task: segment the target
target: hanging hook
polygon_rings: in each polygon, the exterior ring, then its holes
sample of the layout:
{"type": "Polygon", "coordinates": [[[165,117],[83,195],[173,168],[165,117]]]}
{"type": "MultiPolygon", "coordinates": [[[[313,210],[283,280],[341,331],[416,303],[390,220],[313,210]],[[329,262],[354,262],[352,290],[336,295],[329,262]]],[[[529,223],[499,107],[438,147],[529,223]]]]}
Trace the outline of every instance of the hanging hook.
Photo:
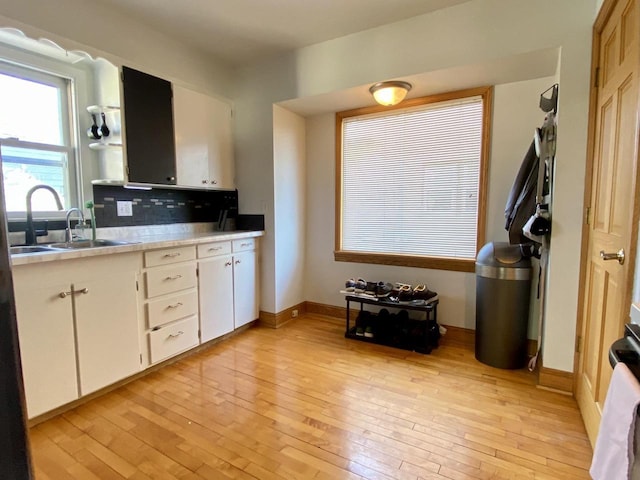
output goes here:
{"type": "Polygon", "coordinates": [[[540,94],[540,100],[539,105],[543,112],[547,113],[553,110],[554,114],[557,114],[558,100],[558,94],[559,84],[556,83],[540,94]],[[546,98],[544,95],[549,92],[551,90],[551,94],[550,98],[546,98]]]}

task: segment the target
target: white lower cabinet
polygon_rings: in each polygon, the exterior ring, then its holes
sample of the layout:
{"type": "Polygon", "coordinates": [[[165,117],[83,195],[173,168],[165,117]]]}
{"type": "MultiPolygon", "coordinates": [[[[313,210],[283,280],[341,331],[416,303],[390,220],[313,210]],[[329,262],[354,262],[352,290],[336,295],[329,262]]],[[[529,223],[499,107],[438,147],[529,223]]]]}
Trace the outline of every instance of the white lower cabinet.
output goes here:
{"type": "Polygon", "coordinates": [[[146,323],[144,332],[148,339],[148,364],[154,364],[199,345],[198,316],[198,302],[196,252],[196,246],[189,246],[149,251],[145,252],[145,281],[146,323]]]}
{"type": "Polygon", "coordinates": [[[13,276],[20,349],[28,415],[33,418],[130,376],[147,367],[230,332],[258,318],[259,301],[257,239],[249,238],[154,250],[36,263],[13,266],[13,276]]]}
{"type": "Polygon", "coordinates": [[[258,261],[256,251],[246,251],[239,253],[234,253],[233,297],[234,299],[235,328],[240,327],[258,318],[259,314],[258,293],[258,261]]]}
{"type": "Polygon", "coordinates": [[[259,314],[257,272],[258,274],[258,263],[256,251],[257,241],[252,238],[246,239],[200,245],[198,249],[200,316],[201,342],[205,342],[217,338],[257,319],[259,314]]]}
{"type": "Polygon", "coordinates": [[[18,329],[28,414],[32,418],[131,375],[140,370],[140,347],[138,337],[136,278],[141,263],[139,254],[116,255],[19,266],[13,268],[18,329]]]}
{"type": "Polygon", "coordinates": [[[138,335],[136,281],[136,276],[130,272],[113,271],[104,279],[83,282],[74,287],[85,293],[75,294],[76,326],[78,345],[77,353],[80,372],[80,395],[86,395],[126,377],[140,370],[140,351],[138,335]]]}
{"type": "Polygon", "coordinates": [[[34,417],[78,398],[79,394],[76,363],[76,350],[72,310],[71,297],[60,298],[59,294],[69,289],[69,284],[54,282],[32,282],[33,275],[20,268],[14,268],[15,299],[23,377],[28,415],[34,417]]]}
{"type": "Polygon", "coordinates": [[[200,259],[198,263],[199,273],[199,295],[201,342],[206,342],[219,337],[234,330],[233,285],[233,259],[231,255],[224,255],[215,257],[200,259]]]}

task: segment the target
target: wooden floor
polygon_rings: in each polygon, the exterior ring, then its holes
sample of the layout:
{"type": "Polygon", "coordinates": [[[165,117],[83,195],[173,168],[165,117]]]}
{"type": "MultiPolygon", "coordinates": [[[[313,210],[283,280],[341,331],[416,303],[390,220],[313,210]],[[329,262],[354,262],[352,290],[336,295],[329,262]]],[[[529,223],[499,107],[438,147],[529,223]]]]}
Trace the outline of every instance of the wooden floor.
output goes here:
{"type": "Polygon", "coordinates": [[[225,478],[292,479],[586,479],[592,452],[574,399],[534,387],[532,374],[499,370],[477,363],[471,349],[443,344],[429,356],[345,339],[343,323],[309,314],[277,330],[256,327],[200,353],[151,374],[31,429],[32,450],[38,479],[221,479],[225,478]]]}

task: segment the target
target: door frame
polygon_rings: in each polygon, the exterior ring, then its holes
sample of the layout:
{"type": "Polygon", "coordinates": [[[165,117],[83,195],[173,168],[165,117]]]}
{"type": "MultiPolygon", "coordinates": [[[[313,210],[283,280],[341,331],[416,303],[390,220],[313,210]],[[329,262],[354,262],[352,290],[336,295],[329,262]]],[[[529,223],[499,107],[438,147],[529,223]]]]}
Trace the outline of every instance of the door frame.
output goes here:
{"type": "MultiPolygon", "coordinates": [[[[586,272],[589,238],[588,226],[587,222],[592,198],[592,183],[594,172],[594,166],[597,105],[599,57],[601,42],[600,34],[613,11],[617,3],[626,0],[604,0],[594,23],[592,31],[592,47],[590,81],[588,131],[582,227],[577,314],[574,356],[574,369],[573,394],[576,395],[578,381],[582,367],[580,360],[584,310],[586,272]]],[[[638,225],[640,221],[640,200],[637,195],[634,195],[630,245],[627,258],[631,265],[635,265],[636,261],[638,238],[638,225]]],[[[636,174],[635,189],[637,194],[640,188],[640,136],[638,132],[640,125],[639,121],[636,130],[636,174]]],[[[629,274],[626,280],[624,302],[630,306],[635,274],[629,274]]],[[[637,117],[640,117],[640,93],[636,107],[637,117]]],[[[640,57],[636,60],[640,63],[640,57]]],[[[635,272],[635,267],[631,271],[635,272]]]]}

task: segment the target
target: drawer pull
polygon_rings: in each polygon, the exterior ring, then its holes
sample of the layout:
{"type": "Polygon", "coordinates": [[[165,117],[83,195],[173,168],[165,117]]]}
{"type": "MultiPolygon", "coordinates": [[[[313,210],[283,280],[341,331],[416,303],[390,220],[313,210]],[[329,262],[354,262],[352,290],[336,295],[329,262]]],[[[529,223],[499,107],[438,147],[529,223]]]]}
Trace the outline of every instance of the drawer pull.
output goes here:
{"type": "Polygon", "coordinates": [[[240,260],[236,260],[235,263],[235,264],[239,264],[242,262],[240,260]]]}
{"type": "Polygon", "coordinates": [[[183,305],[183,303],[181,302],[177,302],[176,304],[168,305],[167,308],[170,309],[174,309],[179,307],[183,305]]]}
{"type": "Polygon", "coordinates": [[[230,266],[233,264],[231,263],[233,262],[229,261],[225,263],[225,266],[230,266]]]}
{"type": "Polygon", "coordinates": [[[241,245],[239,246],[243,247],[247,247],[252,246],[252,243],[241,243],[241,245]]]}
{"type": "Polygon", "coordinates": [[[68,296],[72,295],[73,292],[69,291],[65,292],[63,292],[59,293],[59,297],[62,298],[66,298],[68,296]]]}
{"type": "Polygon", "coordinates": [[[222,247],[212,247],[207,250],[209,251],[217,251],[222,249],[222,247]]]}
{"type": "Polygon", "coordinates": [[[179,331],[175,334],[170,334],[169,333],[168,338],[176,338],[184,334],[184,332],[183,331],[179,331]]]}
{"type": "Polygon", "coordinates": [[[163,254],[163,258],[174,258],[179,256],[182,254],[179,252],[174,252],[172,253],[168,253],[164,255],[163,254]]]}
{"type": "Polygon", "coordinates": [[[165,277],[165,280],[176,280],[182,278],[182,275],[173,275],[175,276],[171,276],[165,277]]]}

